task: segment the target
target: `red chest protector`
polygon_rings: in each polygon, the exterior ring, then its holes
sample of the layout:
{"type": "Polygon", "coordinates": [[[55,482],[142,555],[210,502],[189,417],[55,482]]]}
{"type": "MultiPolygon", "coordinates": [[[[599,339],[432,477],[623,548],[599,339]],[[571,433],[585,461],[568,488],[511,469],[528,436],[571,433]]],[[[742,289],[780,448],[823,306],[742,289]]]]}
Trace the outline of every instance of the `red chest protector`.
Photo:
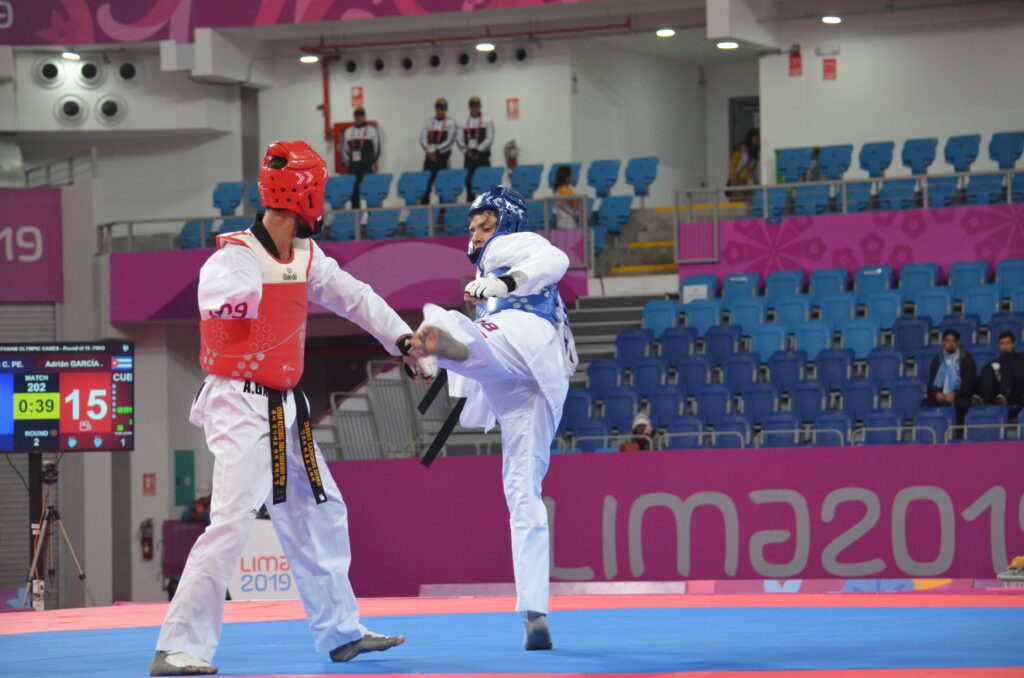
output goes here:
{"type": "Polygon", "coordinates": [[[271,256],[250,232],[240,232],[216,238],[218,246],[247,246],[259,259],[263,269],[262,295],[257,317],[240,319],[214,317],[203,319],[200,325],[201,337],[200,364],[204,372],[224,377],[251,380],[275,389],[290,390],[296,386],[303,373],[305,336],[308,300],[307,281],[312,259],[312,250],[308,239],[293,240],[293,258],[285,263],[271,256]]]}

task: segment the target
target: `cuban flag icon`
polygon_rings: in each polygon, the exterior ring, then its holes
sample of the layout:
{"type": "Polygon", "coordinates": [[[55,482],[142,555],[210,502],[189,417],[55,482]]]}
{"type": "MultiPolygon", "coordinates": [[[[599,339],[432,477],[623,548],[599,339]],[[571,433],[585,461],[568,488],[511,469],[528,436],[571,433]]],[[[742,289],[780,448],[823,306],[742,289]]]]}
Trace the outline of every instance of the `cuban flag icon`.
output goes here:
{"type": "Polygon", "coordinates": [[[111,370],[133,370],[133,356],[116,356],[111,358],[111,370]]]}

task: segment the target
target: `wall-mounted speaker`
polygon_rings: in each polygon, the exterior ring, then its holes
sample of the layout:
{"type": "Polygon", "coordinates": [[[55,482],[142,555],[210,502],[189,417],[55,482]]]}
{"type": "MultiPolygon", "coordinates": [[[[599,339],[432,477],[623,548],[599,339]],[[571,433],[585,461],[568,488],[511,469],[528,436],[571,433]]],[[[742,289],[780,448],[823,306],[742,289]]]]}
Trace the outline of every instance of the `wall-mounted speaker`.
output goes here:
{"type": "Polygon", "coordinates": [[[485,60],[488,64],[493,65],[497,64],[499,60],[499,56],[497,51],[492,50],[485,55],[485,60]]]}
{"type": "Polygon", "coordinates": [[[432,54],[428,59],[428,64],[431,69],[439,69],[443,64],[443,57],[439,54],[432,54]]]}
{"type": "Polygon", "coordinates": [[[359,61],[354,58],[349,58],[343,61],[342,67],[344,72],[350,75],[355,75],[359,72],[360,66],[359,61]]]}
{"type": "Polygon", "coordinates": [[[55,88],[63,84],[65,76],[63,60],[57,57],[45,57],[38,60],[33,64],[32,71],[33,80],[39,85],[45,88],[55,88]]]}
{"type": "Polygon", "coordinates": [[[407,56],[402,59],[400,63],[402,70],[407,71],[411,71],[415,68],[416,62],[411,56],[407,56]]]}
{"type": "Polygon", "coordinates": [[[55,116],[63,123],[71,125],[76,125],[82,123],[87,117],[88,110],[82,98],[72,94],[61,97],[56,103],[54,111],[55,116]]]}
{"type": "Polygon", "coordinates": [[[88,89],[93,89],[98,87],[104,83],[107,77],[108,69],[106,65],[94,60],[89,59],[77,62],[70,67],[74,73],[74,80],[80,87],[88,89]]]}
{"type": "Polygon", "coordinates": [[[521,64],[531,59],[533,55],[532,48],[529,46],[520,45],[513,49],[510,55],[512,62],[521,64]]]}
{"type": "Polygon", "coordinates": [[[390,64],[389,63],[389,59],[384,55],[375,55],[370,58],[368,65],[370,72],[375,75],[384,76],[388,73],[390,64]]]}
{"type": "Polygon", "coordinates": [[[102,123],[111,125],[116,124],[124,120],[127,115],[127,105],[125,101],[122,97],[115,95],[109,94],[103,96],[97,101],[96,108],[96,117],[102,123]]]}
{"type": "Polygon", "coordinates": [[[142,73],[141,66],[135,62],[131,61],[125,61],[114,65],[113,69],[115,78],[123,87],[132,87],[137,85],[141,80],[142,73]]]}
{"type": "Polygon", "coordinates": [[[466,69],[470,68],[473,63],[473,54],[466,49],[455,54],[455,62],[459,68],[466,69]]]}

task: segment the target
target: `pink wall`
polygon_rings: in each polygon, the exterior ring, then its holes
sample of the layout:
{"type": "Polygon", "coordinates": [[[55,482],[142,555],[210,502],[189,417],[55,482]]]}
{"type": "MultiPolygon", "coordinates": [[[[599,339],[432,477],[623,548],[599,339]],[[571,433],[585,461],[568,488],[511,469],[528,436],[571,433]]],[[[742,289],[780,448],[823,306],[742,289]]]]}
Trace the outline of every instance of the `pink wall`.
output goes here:
{"type": "MultiPolygon", "coordinates": [[[[342,268],[355,277],[369,284],[396,310],[416,310],[429,301],[451,307],[462,303],[461,281],[464,276],[472,276],[476,273],[466,257],[467,237],[449,236],[424,239],[403,239],[320,244],[324,252],[338,261],[342,268]]],[[[198,318],[197,293],[199,269],[214,250],[182,250],[149,252],[115,253],[110,256],[111,302],[111,322],[140,322],[158,320],[198,318]]],[[[576,229],[551,231],[551,241],[567,253],[573,266],[582,266],[582,232],[576,229]]],[[[586,293],[586,270],[570,270],[563,280],[559,290],[567,303],[586,293]]],[[[328,313],[317,305],[311,309],[311,313],[328,313]]]]}
{"type": "Polygon", "coordinates": [[[0,302],[57,302],[63,300],[61,194],[59,189],[47,188],[20,189],[0,188],[0,203],[3,207],[0,216],[0,302]]]}
{"type": "MultiPolygon", "coordinates": [[[[720,262],[713,264],[695,264],[680,266],[680,278],[693,274],[717,274],[720,280],[730,273],[751,271],[760,273],[763,281],[772,270],[801,269],[808,273],[819,268],[843,267],[852,272],[864,265],[892,265],[897,271],[909,262],[937,262],[940,267],[940,279],[944,279],[951,265],[959,261],[988,260],[993,268],[1001,259],[1024,258],[1024,204],[875,212],[807,217],[785,217],[776,225],[761,219],[720,221],[720,262]]],[[[692,231],[710,228],[709,224],[679,224],[680,243],[694,242],[692,231]]],[[[686,256],[681,246],[680,256],[686,256]]]]}
{"type": "MultiPolygon", "coordinates": [[[[1024,549],[1024,458],[1019,443],[949,445],[571,454],[553,456],[543,495],[554,502],[554,581],[663,581],[683,579],[886,578],[952,577],[991,578],[1024,549]],[[696,506],[690,521],[672,518],[696,506]]],[[[330,463],[331,470],[348,504],[353,551],[352,582],[359,596],[416,596],[421,584],[512,582],[507,512],[501,488],[501,457],[496,456],[439,458],[429,470],[412,459],[330,463]]]]}

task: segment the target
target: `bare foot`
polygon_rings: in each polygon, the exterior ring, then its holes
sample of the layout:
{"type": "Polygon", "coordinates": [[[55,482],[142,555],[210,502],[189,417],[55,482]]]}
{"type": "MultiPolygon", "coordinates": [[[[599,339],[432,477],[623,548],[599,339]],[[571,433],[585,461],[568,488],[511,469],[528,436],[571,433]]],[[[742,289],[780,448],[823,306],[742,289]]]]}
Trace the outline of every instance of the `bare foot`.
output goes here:
{"type": "Polygon", "coordinates": [[[469,357],[469,351],[465,344],[461,343],[440,327],[424,326],[413,335],[411,342],[414,350],[423,355],[432,355],[449,360],[464,361],[469,357]]]}

